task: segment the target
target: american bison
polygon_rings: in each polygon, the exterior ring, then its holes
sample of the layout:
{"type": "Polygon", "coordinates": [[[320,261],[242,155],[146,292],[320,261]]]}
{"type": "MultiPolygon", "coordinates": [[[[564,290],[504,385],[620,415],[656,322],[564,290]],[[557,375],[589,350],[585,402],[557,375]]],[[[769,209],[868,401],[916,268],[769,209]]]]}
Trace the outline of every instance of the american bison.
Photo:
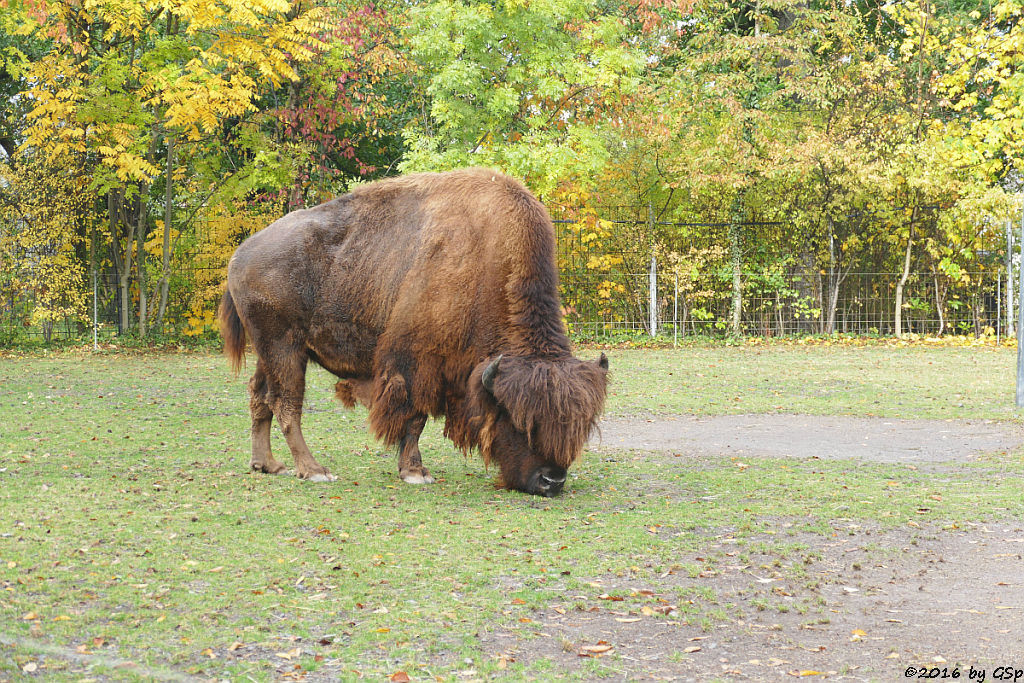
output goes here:
{"type": "Polygon", "coordinates": [[[444,434],[466,452],[477,447],[486,461],[499,464],[501,486],[552,497],[563,489],[567,469],[579,455],[602,410],[606,392],[608,362],[604,355],[589,363],[573,357],[560,312],[553,226],[546,209],[524,186],[498,172],[481,168],[450,172],[417,174],[379,181],[315,207],[292,212],[243,242],[231,259],[219,316],[226,352],[236,372],[243,362],[247,336],[257,355],[256,371],[249,383],[253,470],[276,474],[286,468],[270,454],[270,423],[276,416],[292,454],[298,476],[315,482],[335,479],[311,456],[300,427],[307,361],[312,360],[339,377],[335,394],[345,406],[367,405],[372,431],[388,445],[398,444],[398,474],[408,483],[432,483],[417,443],[428,416],[445,416],[444,434]]]}

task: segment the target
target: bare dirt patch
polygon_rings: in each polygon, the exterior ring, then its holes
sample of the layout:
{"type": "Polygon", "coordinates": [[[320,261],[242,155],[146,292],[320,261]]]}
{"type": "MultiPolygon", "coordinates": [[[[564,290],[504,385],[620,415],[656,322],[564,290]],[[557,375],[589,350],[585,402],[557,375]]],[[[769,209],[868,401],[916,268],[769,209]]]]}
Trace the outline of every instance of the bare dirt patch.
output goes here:
{"type": "Polygon", "coordinates": [[[860,681],[903,679],[909,667],[957,670],[966,681],[971,667],[987,670],[990,681],[996,666],[1024,667],[1024,575],[1024,529],[1014,526],[982,527],[954,533],[907,528],[885,532],[845,529],[837,523],[835,536],[823,543],[816,536],[806,557],[789,558],[805,564],[806,574],[774,566],[778,557],[745,553],[726,536],[713,539],[707,550],[725,558],[716,570],[692,577],[678,571],[646,583],[607,577],[597,581],[607,592],[647,596],[647,605],[626,610],[592,603],[570,609],[556,605],[538,616],[534,639],[510,631],[493,633],[490,645],[495,655],[522,659],[549,658],[562,671],[580,670],[594,645],[604,643],[611,649],[599,655],[606,674],[631,680],[706,680],[710,678],[767,680],[814,676],[860,681]],[[688,603],[701,601],[704,594],[729,618],[712,626],[688,623],[688,603]],[[745,555],[747,562],[729,560],[745,555]]]}
{"type": "Polygon", "coordinates": [[[1024,431],[1018,426],[994,421],[920,420],[776,414],[701,417],[687,416],[644,418],[610,418],[602,421],[600,435],[590,446],[596,450],[637,450],[680,453],[691,455],[731,455],[808,458],[848,458],[868,461],[910,463],[961,461],[979,454],[1019,447],[1024,443],[1024,431]]]}
{"type": "MultiPolygon", "coordinates": [[[[485,635],[486,646],[495,657],[522,661],[551,660],[552,671],[586,677],[589,672],[620,680],[790,680],[796,678],[867,681],[936,677],[989,680],[1024,669],[1024,525],[1015,522],[939,527],[911,525],[885,529],[856,520],[832,519],[830,535],[799,531],[781,520],[777,536],[737,538],[723,531],[708,539],[707,547],[660,575],[643,579],[613,576],[595,577],[590,585],[606,597],[573,596],[536,614],[535,624],[496,630],[485,635]]],[[[745,415],[741,416],[608,419],[602,425],[602,439],[591,447],[599,451],[631,450],[702,456],[829,458],[956,467],[976,456],[1021,447],[1024,435],[1018,426],[992,422],[932,421],[785,415],[745,415]]]]}

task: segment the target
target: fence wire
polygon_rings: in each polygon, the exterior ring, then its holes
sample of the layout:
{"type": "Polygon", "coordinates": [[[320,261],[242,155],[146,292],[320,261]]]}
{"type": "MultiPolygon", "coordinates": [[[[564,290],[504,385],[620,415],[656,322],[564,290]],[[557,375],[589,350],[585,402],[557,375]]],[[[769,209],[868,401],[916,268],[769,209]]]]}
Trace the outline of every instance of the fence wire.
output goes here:
{"type": "MultiPolygon", "coordinates": [[[[557,219],[560,284],[565,320],[570,333],[588,339],[640,333],[674,336],[725,336],[731,332],[733,309],[732,273],[719,262],[699,274],[656,262],[653,285],[648,269],[654,242],[632,251],[592,250],[585,232],[568,229],[575,221],[557,219]]],[[[776,337],[834,332],[861,335],[894,335],[897,291],[902,276],[893,272],[851,272],[836,280],[824,272],[806,267],[785,272],[748,270],[741,272],[740,333],[749,336],[776,337]]],[[[901,331],[927,335],[952,334],[1014,334],[1014,303],[1005,268],[964,274],[955,285],[936,273],[911,273],[904,284],[901,331]]],[[[86,316],[41,323],[32,321],[36,292],[0,296],[0,345],[16,343],[19,338],[78,338],[92,336],[94,316],[98,336],[106,338],[138,329],[139,282],[131,280],[126,298],[114,273],[97,273],[94,298],[92,276],[87,274],[86,316]]],[[[224,270],[223,265],[184,251],[173,259],[166,313],[155,320],[153,294],[149,293],[149,331],[169,336],[213,334],[213,318],[224,270]]],[[[667,224],[629,215],[610,221],[635,238],[634,244],[645,244],[643,230],[659,226],[717,228],[727,225],[717,223],[667,224]]],[[[722,250],[723,234],[702,232],[699,245],[689,244],[690,248],[722,250]]]]}

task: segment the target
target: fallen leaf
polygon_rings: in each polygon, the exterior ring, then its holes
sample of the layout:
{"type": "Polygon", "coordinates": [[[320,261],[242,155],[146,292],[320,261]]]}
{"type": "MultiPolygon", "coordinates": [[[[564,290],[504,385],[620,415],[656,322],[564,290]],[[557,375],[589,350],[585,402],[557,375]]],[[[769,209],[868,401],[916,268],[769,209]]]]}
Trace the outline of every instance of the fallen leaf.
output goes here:
{"type": "Polygon", "coordinates": [[[792,676],[803,677],[810,676],[825,675],[824,672],[819,671],[815,670],[800,670],[798,671],[789,672],[792,676]]]}
{"type": "Polygon", "coordinates": [[[203,650],[202,649],[201,654],[210,658],[211,659],[216,659],[217,656],[211,648],[207,648],[203,650]]]}
{"type": "Polygon", "coordinates": [[[526,605],[525,601],[519,598],[514,598],[511,602],[511,604],[518,605],[526,605]]]}
{"type": "Polygon", "coordinates": [[[292,650],[286,652],[282,652],[276,653],[276,657],[282,658],[288,660],[301,656],[301,648],[297,647],[292,650]]]}
{"type": "Polygon", "coordinates": [[[597,656],[608,652],[614,649],[612,645],[604,642],[600,642],[595,645],[582,646],[580,656],[597,656]]]}
{"type": "Polygon", "coordinates": [[[38,666],[35,662],[29,662],[22,667],[22,671],[26,673],[32,673],[37,670],[38,666]]]}
{"type": "Polygon", "coordinates": [[[607,594],[602,594],[598,596],[598,599],[609,601],[622,601],[625,599],[620,596],[614,596],[607,594]]]}
{"type": "Polygon", "coordinates": [[[33,611],[31,611],[24,614],[22,618],[27,621],[35,620],[40,617],[33,611]]]}
{"type": "Polygon", "coordinates": [[[703,649],[699,646],[689,646],[685,648],[684,648],[683,652],[686,653],[692,653],[701,651],[703,649]]]}
{"type": "Polygon", "coordinates": [[[393,683],[410,683],[411,679],[407,673],[403,671],[397,671],[388,678],[393,683]]]}
{"type": "Polygon", "coordinates": [[[235,651],[239,649],[244,645],[241,641],[235,641],[228,647],[228,651],[235,651]]]}
{"type": "Polygon", "coordinates": [[[635,618],[616,618],[615,620],[620,623],[633,623],[638,622],[642,619],[634,617],[635,618]]]}

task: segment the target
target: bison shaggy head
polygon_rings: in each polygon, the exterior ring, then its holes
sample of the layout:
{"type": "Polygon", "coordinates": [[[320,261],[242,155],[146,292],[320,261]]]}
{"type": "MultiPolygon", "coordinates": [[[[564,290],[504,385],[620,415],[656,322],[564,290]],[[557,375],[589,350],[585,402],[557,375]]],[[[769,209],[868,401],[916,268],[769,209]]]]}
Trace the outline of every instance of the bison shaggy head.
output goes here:
{"type": "Polygon", "coordinates": [[[608,359],[602,354],[598,361],[586,362],[570,356],[552,360],[522,357],[496,357],[480,363],[470,377],[470,392],[477,400],[478,442],[485,460],[499,464],[501,485],[536,495],[555,496],[562,490],[568,468],[580,454],[602,411],[606,393],[608,359]]]}

